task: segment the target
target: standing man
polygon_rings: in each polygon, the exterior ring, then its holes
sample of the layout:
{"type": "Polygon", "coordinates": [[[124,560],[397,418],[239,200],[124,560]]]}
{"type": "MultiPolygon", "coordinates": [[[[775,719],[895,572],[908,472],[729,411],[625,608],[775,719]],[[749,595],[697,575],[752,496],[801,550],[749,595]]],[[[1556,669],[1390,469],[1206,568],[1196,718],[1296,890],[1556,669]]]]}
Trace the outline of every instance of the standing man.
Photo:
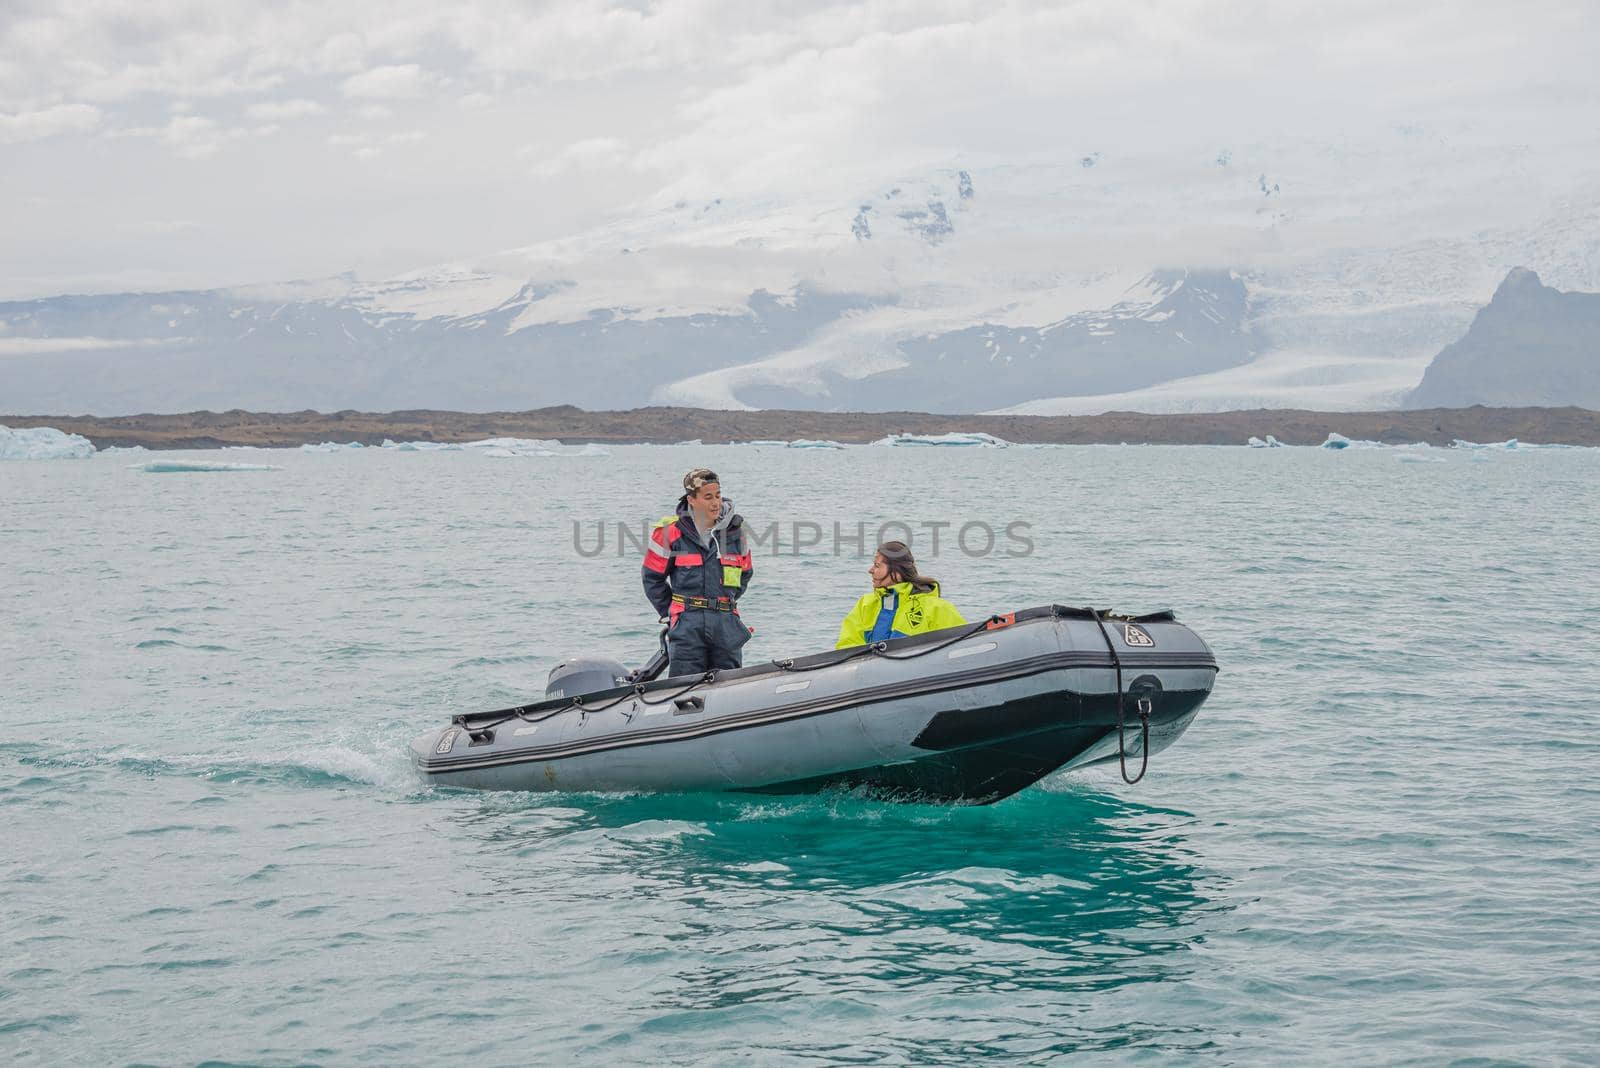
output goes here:
{"type": "Polygon", "coordinates": [[[707,468],[695,468],[683,476],[684,495],[677,504],[676,515],[661,519],[651,532],[642,570],[645,594],[662,619],[668,622],[669,675],[678,676],[741,667],[741,649],[751,634],[739,616],[737,602],[753,576],[752,558],[746,542],[742,517],[734,513],[732,503],[722,498],[719,477],[707,468]]]}

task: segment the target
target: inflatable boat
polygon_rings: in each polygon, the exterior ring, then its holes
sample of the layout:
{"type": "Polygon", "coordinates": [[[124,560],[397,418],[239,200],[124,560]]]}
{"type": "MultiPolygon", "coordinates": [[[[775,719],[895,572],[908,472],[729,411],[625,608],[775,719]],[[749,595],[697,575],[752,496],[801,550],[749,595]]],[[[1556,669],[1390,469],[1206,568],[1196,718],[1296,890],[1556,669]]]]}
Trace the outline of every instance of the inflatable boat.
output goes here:
{"type": "Polygon", "coordinates": [[[986,803],[1009,796],[1057,770],[1114,763],[1130,783],[1142,777],[1151,755],[1166,749],[1185,731],[1213,687],[1218,665],[1207,644],[1169,612],[1134,617],[1052,604],[926,634],[700,675],[649,679],[653,669],[630,672],[618,662],[597,658],[570,659],[552,671],[545,700],[510,708],[462,715],[412,741],[412,757],[425,780],[440,786],[502,790],[807,793],[832,788],[863,789],[888,798],[986,803]]]}

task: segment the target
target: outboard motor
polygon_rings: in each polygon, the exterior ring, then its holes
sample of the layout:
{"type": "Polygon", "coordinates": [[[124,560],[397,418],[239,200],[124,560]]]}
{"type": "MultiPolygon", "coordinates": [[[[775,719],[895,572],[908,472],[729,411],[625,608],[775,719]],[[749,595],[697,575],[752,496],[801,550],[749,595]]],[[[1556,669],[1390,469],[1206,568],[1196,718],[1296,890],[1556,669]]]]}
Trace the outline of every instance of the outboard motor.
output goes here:
{"type": "Polygon", "coordinates": [[[628,682],[629,670],[622,664],[607,657],[571,657],[552,669],[549,675],[545,694],[546,698],[567,698],[613,688],[628,682]]]}

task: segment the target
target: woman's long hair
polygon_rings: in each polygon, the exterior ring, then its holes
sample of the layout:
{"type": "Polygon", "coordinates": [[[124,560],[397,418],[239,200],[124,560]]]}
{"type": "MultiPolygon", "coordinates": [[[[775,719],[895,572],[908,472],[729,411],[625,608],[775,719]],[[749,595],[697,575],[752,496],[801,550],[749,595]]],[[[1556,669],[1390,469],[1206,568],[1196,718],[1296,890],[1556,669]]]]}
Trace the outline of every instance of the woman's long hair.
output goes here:
{"type": "Polygon", "coordinates": [[[914,593],[932,592],[938,585],[937,579],[919,572],[911,550],[905,543],[898,541],[889,541],[881,544],[876,551],[878,555],[882,556],[888,568],[891,580],[895,582],[910,582],[914,593]]]}

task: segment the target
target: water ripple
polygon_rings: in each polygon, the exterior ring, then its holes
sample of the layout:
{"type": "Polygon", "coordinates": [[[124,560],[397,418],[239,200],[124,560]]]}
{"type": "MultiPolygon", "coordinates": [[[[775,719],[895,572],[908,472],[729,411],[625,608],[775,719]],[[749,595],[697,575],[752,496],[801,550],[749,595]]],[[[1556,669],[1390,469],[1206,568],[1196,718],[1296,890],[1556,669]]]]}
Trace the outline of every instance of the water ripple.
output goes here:
{"type": "MultiPolygon", "coordinates": [[[[585,472],[583,518],[657,515],[685,467],[709,462],[753,521],[1028,520],[1038,550],[1031,556],[925,560],[968,615],[1050,601],[1180,610],[1223,661],[1217,692],[1189,733],[1132,789],[1109,773],[1056,777],[993,808],[885,804],[847,791],[808,797],[481,794],[425,788],[409,770],[407,739],[455,712],[510,704],[541,692],[548,667],[578,650],[643,662],[655,646],[635,552],[571,552],[571,467],[484,465],[458,453],[286,455],[272,479],[148,480],[95,460],[0,482],[1,540],[14,567],[0,597],[7,688],[0,696],[0,797],[8,830],[0,871],[0,1047],[34,1063],[574,1062],[957,1063],[1165,1062],[1188,1055],[1224,1063],[1588,1063],[1600,1000],[1593,963],[1599,789],[1583,775],[1595,755],[1600,662],[1589,636],[1600,597],[1600,456],[1581,449],[1470,463],[1402,465],[1381,450],[1063,449],[940,455],[624,448],[585,472]],[[1117,506],[1137,486],[1138,516],[1117,506]]],[[[760,557],[748,604],[760,657],[826,647],[863,581],[864,560],[822,550],[760,557]]]]}

